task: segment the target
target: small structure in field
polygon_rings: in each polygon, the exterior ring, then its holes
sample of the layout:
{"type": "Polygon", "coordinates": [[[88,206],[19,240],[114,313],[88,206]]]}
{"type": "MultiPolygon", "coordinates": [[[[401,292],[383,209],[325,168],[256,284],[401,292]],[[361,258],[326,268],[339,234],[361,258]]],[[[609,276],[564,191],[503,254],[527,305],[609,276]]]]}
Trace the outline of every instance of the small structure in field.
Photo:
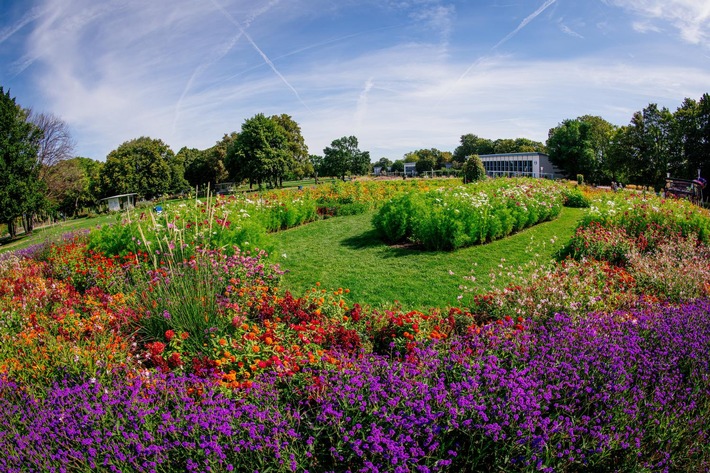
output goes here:
{"type": "Polygon", "coordinates": [[[215,188],[215,192],[220,195],[226,195],[233,194],[235,190],[236,187],[234,182],[224,182],[220,183],[217,183],[215,188]]]}
{"type": "Polygon", "coordinates": [[[135,203],[136,193],[131,193],[127,194],[124,194],[108,197],[100,200],[99,202],[106,202],[108,206],[108,210],[111,212],[120,211],[131,209],[135,207],[135,203]]]}
{"type": "Polygon", "coordinates": [[[404,175],[408,177],[415,177],[417,174],[416,167],[416,163],[412,163],[406,162],[408,163],[404,163],[404,175]]]}

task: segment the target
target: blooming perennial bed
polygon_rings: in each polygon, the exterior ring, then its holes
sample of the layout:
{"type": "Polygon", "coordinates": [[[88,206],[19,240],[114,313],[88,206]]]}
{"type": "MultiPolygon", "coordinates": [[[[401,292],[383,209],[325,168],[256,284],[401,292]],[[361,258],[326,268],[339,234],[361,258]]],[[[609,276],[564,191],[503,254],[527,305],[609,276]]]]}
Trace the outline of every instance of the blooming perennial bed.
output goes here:
{"type": "MultiPolygon", "coordinates": [[[[0,471],[351,471],[710,471],[710,265],[703,235],[710,219],[706,211],[648,197],[626,210],[594,200],[594,207],[567,248],[567,258],[553,265],[541,265],[531,278],[484,294],[466,293],[460,308],[405,312],[397,306],[378,310],[345,303],[345,290],[316,287],[299,297],[279,290],[280,268],[267,263],[264,252],[239,246],[204,245],[227,237],[198,239],[174,222],[193,221],[197,212],[214,225],[227,229],[225,212],[243,214],[236,207],[215,211],[221,204],[171,214],[162,234],[149,215],[116,229],[119,238],[103,244],[107,231],[0,257],[0,471]],[[120,249],[117,242],[129,236],[134,252],[120,249]]],[[[358,193],[382,196],[394,191],[370,185],[344,191],[349,199],[358,193]]],[[[467,188],[443,193],[474,195],[467,188]]]]}

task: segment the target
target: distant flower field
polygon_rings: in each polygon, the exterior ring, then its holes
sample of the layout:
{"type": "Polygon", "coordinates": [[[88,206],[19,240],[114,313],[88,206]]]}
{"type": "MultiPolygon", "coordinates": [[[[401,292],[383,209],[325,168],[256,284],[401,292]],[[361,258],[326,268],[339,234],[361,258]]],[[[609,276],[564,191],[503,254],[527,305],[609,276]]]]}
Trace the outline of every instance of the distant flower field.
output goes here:
{"type": "MultiPolygon", "coordinates": [[[[317,189],[173,204],[158,215],[148,211],[127,214],[122,222],[48,246],[44,245],[0,256],[0,471],[281,471],[285,472],[366,471],[709,471],[710,465],[710,254],[707,243],[710,214],[685,202],[638,195],[588,193],[556,183],[509,180],[462,187],[453,181],[411,180],[401,182],[340,184],[317,189]],[[279,287],[283,271],[259,248],[279,230],[326,217],[379,209],[392,219],[410,209],[412,219],[440,219],[416,225],[454,228],[452,241],[478,244],[555,216],[565,202],[573,206],[588,199],[591,206],[557,264],[540,264],[531,276],[483,294],[465,288],[459,306],[408,312],[396,304],[378,309],[349,302],[348,289],[315,286],[303,294],[292,294],[279,287]],[[450,220],[456,209],[472,216],[450,220]]],[[[410,235],[426,247],[423,229],[410,235]]]]}

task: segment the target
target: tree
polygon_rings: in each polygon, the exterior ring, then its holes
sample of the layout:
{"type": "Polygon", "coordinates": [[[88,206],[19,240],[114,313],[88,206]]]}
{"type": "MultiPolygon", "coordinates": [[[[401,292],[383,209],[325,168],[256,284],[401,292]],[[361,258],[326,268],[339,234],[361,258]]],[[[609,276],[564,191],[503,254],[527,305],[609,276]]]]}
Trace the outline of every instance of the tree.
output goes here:
{"type": "MultiPolygon", "coordinates": [[[[39,167],[37,163],[37,153],[42,133],[38,127],[27,120],[27,112],[21,109],[13,97],[0,86],[0,183],[0,222],[6,223],[11,239],[16,236],[15,220],[27,213],[35,213],[44,203],[43,184],[39,178],[39,167]]],[[[25,230],[31,233],[32,229],[30,224],[25,230]]]]}
{"type": "Polygon", "coordinates": [[[608,161],[608,150],[613,136],[617,127],[609,122],[598,116],[584,115],[577,119],[589,125],[589,129],[587,138],[595,157],[597,172],[596,176],[593,175],[587,176],[595,182],[609,182],[612,170],[608,161]]]}
{"type": "Polygon", "coordinates": [[[102,194],[100,184],[100,178],[101,172],[105,163],[103,162],[83,157],[76,157],[71,160],[76,161],[81,170],[83,187],[80,193],[75,198],[72,206],[67,201],[66,207],[60,208],[64,213],[76,215],[80,209],[96,206],[102,194]]]}
{"type": "Polygon", "coordinates": [[[496,139],[493,144],[494,148],[493,152],[497,154],[512,153],[518,152],[518,147],[514,139],[496,139]]]}
{"type": "Polygon", "coordinates": [[[670,167],[670,171],[675,177],[695,178],[698,169],[707,173],[710,169],[710,94],[705,93],[698,102],[687,97],[674,114],[675,124],[673,132],[673,149],[678,151],[673,162],[670,167]]]}
{"type": "Polygon", "coordinates": [[[219,182],[223,182],[229,178],[229,174],[227,170],[226,163],[229,146],[239,137],[237,131],[232,133],[223,135],[222,139],[210,148],[201,151],[196,149],[183,148],[178,153],[179,157],[185,160],[185,178],[191,187],[208,187],[214,190],[219,182]]]}
{"type": "Polygon", "coordinates": [[[461,135],[460,142],[461,144],[456,148],[453,154],[453,160],[459,163],[463,163],[466,161],[467,157],[476,154],[480,155],[483,154],[492,154],[494,151],[493,143],[491,140],[480,138],[476,135],[472,134],[461,135]]]}
{"type": "Polygon", "coordinates": [[[673,116],[666,107],[659,109],[656,104],[650,104],[644,110],[633,115],[628,131],[630,148],[629,152],[630,178],[639,183],[653,186],[658,190],[665,186],[666,175],[670,170],[672,150],[671,140],[672,130],[675,126],[673,116]]]}
{"type": "Polygon", "coordinates": [[[288,137],[283,127],[273,119],[259,113],[243,123],[240,133],[228,148],[225,164],[231,178],[240,181],[245,179],[249,180],[250,187],[255,183],[261,187],[263,182],[268,182],[274,187],[280,186],[288,167],[289,158],[288,137]]]}
{"type": "Polygon", "coordinates": [[[285,133],[287,141],[288,156],[287,171],[295,178],[299,179],[312,173],[313,169],[312,164],[309,159],[308,148],[302,135],[300,127],[297,122],[294,121],[290,115],[284,114],[271,116],[271,118],[282,127],[285,133]]]}
{"type": "Polygon", "coordinates": [[[547,145],[551,162],[563,171],[567,178],[575,178],[578,173],[586,176],[588,180],[594,182],[598,173],[598,165],[592,146],[590,128],[589,124],[578,119],[568,119],[549,131],[547,145]]]}
{"type": "Polygon", "coordinates": [[[69,160],[62,160],[51,166],[46,167],[44,182],[46,183],[47,188],[47,192],[46,196],[52,208],[63,212],[66,214],[74,214],[76,209],[76,205],[72,205],[78,198],[85,187],[85,177],[82,168],[78,161],[71,159],[69,160]]]}
{"type": "Polygon", "coordinates": [[[371,165],[370,160],[369,152],[365,151],[360,151],[358,147],[358,140],[354,135],[347,137],[342,137],[333,141],[330,146],[324,149],[323,163],[328,175],[340,177],[344,181],[346,173],[351,173],[357,175],[367,174],[371,165]]]}
{"type": "Polygon", "coordinates": [[[318,184],[318,176],[323,174],[323,157],[318,155],[309,154],[309,160],[313,169],[312,174],[315,179],[315,183],[318,184]]]}
{"type": "Polygon", "coordinates": [[[547,154],[547,149],[545,145],[546,144],[525,138],[517,138],[514,140],[515,152],[519,153],[526,152],[537,152],[547,154]]]}
{"type": "Polygon", "coordinates": [[[443,152],[435,148],[428,149],[421,149],[404,154],[404,162],[412,162],[416,163],[416,171],[420,174],[442,168],[447,163],[452,161],[452,154],[449,152],[443,152]]]}
{"type": "Polygon", "coordinates": [[[609,171],[609,176],[612,182],[628,183],[632,170],[631,161],[630,157],[634,152],[634,147],[629,126],[623,126],[616,129],[612,135],[607,151],[607,157],[606,161],[609,171]]]}
{"type": "Polygon", "coordinates": [[[74,142],[66,123],[54,114],[42,113],[37,114],[30,110],[28,120],[37,126],[42,132],[42,136],[38,142],[37,160],[40,167],[40,179],[45,180],[45,174],[47,170],[61,161],[69,159],[72,157],[74,149],[74,142]]]}
{"type": "Polygon", "coordinates": [[[391,171],[394,172],[404,173],[404,161],[402,160],[397,160],[392,163],[391,167],[391,171]]]}
{"type": "Polygon", "coordinates": [[[482,161],[478,155],[474,154],[467,159],[463,166],[464,183],[470,183],[485,179],[486,177],[486,173],[485,168],[482,161]]]}
{"type": "Polygon", "coordinates": [[[165,194],[170,191],[172,181],[171,170],[171,161],[174,155],[170,147],[161,140],[147,137],[142,137],[122,143],[117,149],[110,152],[102,169],[100,177],[101,185],[104,195],[135,193],[140,197],[148,199],[165,194]]]}
{"type": "Polygon", "coordinates": [[[432,171],[437,168],[438,156],[437,150],[433,149],[429,150],[425,149],[423,150],[419,150],[415,152],[419,157],[416,163],[415,167],[418,174],[423,174],[427,172],[432,171]]]}
{"type": "Polygon", "coordinates": [[[389,170],[393,163],[392,161],[385,157],[383,157],[373,164],[373,167],[381,167],[383,171],[387,171],[389,170]]]}

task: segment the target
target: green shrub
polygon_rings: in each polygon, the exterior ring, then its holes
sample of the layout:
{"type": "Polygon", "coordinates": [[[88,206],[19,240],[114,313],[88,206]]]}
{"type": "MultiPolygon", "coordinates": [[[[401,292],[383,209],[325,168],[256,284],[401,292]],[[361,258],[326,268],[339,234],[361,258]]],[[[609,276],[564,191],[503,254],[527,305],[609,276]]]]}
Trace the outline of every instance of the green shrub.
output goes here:
{"type": "Polygon", "coordinates": [[[579,188],[571,188],[566,190],[564,195],[565,199],[564,205],[567,207],[576,208],[589,208],[591,204],[591,200],[584,195],[579,188]]]}
{"type": "Polygon", "coordinates": [[[476,153],[467,159],[463,165],[464,183],[465,184],[471,183],[486,179],[486,173],[485,168],[480,158],[476,153]]]}
{"type": "Polygon", "coordinates": [[[373,225],[383,239],[391,243],[398,243],[403,241],[412,236],[412,222],[416,216],[415,212],[415,208],[420,207],[414,203],[418,196],[414,193],[408,193],[387,201],[373,217],[373,225]]]}
{"type": "Polygon", "coordinates": [[[507,179],[486,181],[473,185],[450,189],[439,189],[432,191],[412,191],[408,194],[388,201],[373,218],[373,224],[386,241],[397,242],[409,239],[429,250],[451,250],[500,238],[531,225],[556,217],[562,209],[562,188],[557,184],[547,181],[527,179],[507,179]]]}

